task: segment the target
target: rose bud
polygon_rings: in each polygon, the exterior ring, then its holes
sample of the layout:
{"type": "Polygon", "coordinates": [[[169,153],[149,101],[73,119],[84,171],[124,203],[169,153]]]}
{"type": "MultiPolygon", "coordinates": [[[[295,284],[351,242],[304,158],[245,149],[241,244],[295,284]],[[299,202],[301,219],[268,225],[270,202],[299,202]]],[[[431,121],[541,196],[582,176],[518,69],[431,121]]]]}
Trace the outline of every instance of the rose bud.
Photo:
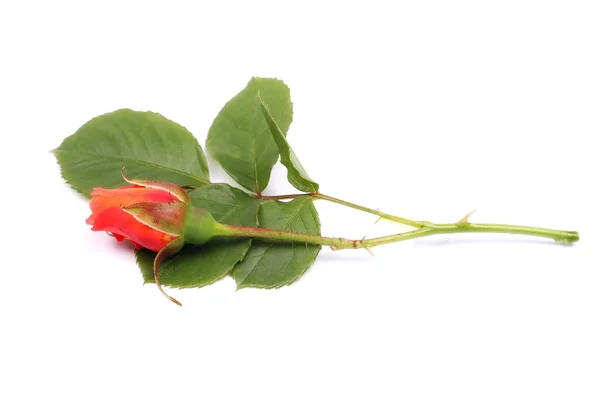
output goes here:
{"type": "Polygon", "coordinates": [[[205,210],[193,207],[189,197],[184,189],[172,183],[128,178],[123,174],[123,179],[131,185],[112,189],[94,188],[91,194],[90,208],[92,213],[85,223],[92,225],[92,231],[107,231],[120,242],[127,238],[137,249],[145,248],[158,253],[155,258],[153,268],[155,281],[160,291],[175,304],[182,305],[177,300],[166,294],[162,288],[158,273],[161,262],[170,256],[180,251],[185,243],[204,244],[213,237],[216,223],[212,215],[205,210]]]}

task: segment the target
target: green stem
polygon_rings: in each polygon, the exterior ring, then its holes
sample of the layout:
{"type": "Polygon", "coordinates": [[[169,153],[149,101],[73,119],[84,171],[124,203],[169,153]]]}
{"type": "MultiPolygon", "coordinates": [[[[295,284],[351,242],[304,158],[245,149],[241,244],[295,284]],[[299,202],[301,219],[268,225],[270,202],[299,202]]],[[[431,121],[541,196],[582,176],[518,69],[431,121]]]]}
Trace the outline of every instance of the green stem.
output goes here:
{"type": "Polygon", "coordinates": [[[416,221],[409,219],[392,215],[381,211],[362,206],[339,199],[319,193],[311,194],[313,198],[321,199],[335,203],[379,216],[381,218],[385,219],[409,226],[417,228],[421,228],[425,226],[432,225],[426,222],[416,221]]]}
{"type": "Polygon", "coordinates": [[[471,224],[463,220],[458,223],[450,224],[430,224],[409,232],[370,239],[354,240],[328,237],[276,230],[241,226],[218,224],[218,236],[229,236],[259,238],[330,246],[334,249],[347,249],[370,248],[381,245],[433,235],[476,232],[516,234],[544,237],[560,242],[571,243],[579,240],[579,233],[572,231],[565,231],[514,225],[486,224],[471,224]]]}
{"type": "Polygon", "coordinates": [[[265,200],[277,200],[292,199],[307,195],[314,199],[320,199],[339,204],[348,207],[379,216],[381,218],[416,228],[420,228],[433,225],[431,223],[424,221],[418,221],[396,216],[373,209],[355,204],[350,202],[315,192],[315,193],[268,196],[261,196],[259,197],[265,200]]]}

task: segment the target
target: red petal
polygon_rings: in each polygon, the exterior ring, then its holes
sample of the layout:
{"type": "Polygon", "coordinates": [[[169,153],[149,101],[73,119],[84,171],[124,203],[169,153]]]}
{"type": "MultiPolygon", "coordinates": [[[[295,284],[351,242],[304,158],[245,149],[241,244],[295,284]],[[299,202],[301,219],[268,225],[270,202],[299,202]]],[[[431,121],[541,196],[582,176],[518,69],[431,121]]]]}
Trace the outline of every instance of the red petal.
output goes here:
{"type": "Polygon", "coordinates": [[[138,250],[142,248],[142,246],[137,243],[131,241],[123,236],[117,234],[111,233],[110,233],[118,242],[122,242],[125,240],[127,240],[133,244],[136,250],[138,250]]]}
{"type": "Polygon", "coordinates": [[[154,251],[158,251],[171,241],[177,238],[177,236],[169,235],[153,229],[138,221],[131,215],[118,207],[112,207],[101,211],[96,217],[92,231],[104,231],[111,232],[117,239],[121,238],[125,238],[132,242],[136,247],[140,246],[154,251]]]}
{"type": "Polygon", "coordinates": [[[111,232],[111,235],[119,242],[124,242],[122,241],[126,238],[124,236],[117,234],[115,234],[111,232]]]}
{"type": "Polygon", "coordinates": [[[162,190],[149,188],[138,186],[126,186],[120,188],[114,189],[94,188],[91,194],[92,198],[90,202],[90,208],[93,214],[86,220],[86,224],[93,225],[99,213],[106,209],[114,207],[125,207],[137,203],[148,202],[152,203],[157,202],[168,202],[176,200],[171,193],[162,190]]]}

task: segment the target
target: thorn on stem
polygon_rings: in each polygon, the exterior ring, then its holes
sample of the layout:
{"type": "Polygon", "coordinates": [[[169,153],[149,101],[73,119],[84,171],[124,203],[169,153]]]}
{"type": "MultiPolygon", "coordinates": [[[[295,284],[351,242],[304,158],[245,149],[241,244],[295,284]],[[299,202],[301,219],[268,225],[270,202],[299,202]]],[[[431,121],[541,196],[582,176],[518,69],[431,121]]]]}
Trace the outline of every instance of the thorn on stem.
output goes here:
{"type": "Polygon", "coordinates": [[[466,215],[459,221],[455,224],[459,227],[464,227],[469,225],[469,220],[470,216],[477,210],[474,210],[472,211],[466,215]]]}

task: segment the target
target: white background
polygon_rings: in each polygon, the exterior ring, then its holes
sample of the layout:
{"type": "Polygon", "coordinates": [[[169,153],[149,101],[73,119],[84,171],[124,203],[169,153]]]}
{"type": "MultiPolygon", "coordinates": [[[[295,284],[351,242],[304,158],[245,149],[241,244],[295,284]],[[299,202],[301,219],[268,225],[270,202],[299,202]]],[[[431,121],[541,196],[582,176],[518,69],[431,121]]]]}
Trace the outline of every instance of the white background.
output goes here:
{"type": "MultiPolygon", "coordinates": [[[[518,1],[314,2],[164,2],[159,6],[148,2],[3,2],[0,8],[0,111],[2,147],[2,238],[0,358],[0,397],[4,398],[287,399],[371,398],[376,399],[600,399],[600,265],[598,253],[598,145],[600,93],[600,15],[597,1],[518,1]],[[168,290],[185,304],[182,309],[165,300],[153,285],[143,286],[131,249],[86,227],[87,203],[64,183],[50,151],[93,116],[124,107],[159,112],[189,128],[203,145],[209,125],[225,102],[243,88],[251,76],[280,77],[291,87],[295,113],[289,139],[310,175],[319,182],[323,193],[411,218],[453,223],[475,208],[472,222],[511,223],[580,231],[582,240],[574,246],[557,245],[545,239],[492,235],[433,237],[374,249],[375,258],[364,252],[322,252],[315,265],[296,284],[279,290],[236,289],[230,277],[202,290],[168,290]]],[[[396,232],[402,228],[336,205],[318,202],[324,234],[356,238],[396,232]]],[[[293,193],[280,166],[275,169],[267,194],[293,193]]],[[[212,181],[231,181],[212,163],[212,181]]]]}

